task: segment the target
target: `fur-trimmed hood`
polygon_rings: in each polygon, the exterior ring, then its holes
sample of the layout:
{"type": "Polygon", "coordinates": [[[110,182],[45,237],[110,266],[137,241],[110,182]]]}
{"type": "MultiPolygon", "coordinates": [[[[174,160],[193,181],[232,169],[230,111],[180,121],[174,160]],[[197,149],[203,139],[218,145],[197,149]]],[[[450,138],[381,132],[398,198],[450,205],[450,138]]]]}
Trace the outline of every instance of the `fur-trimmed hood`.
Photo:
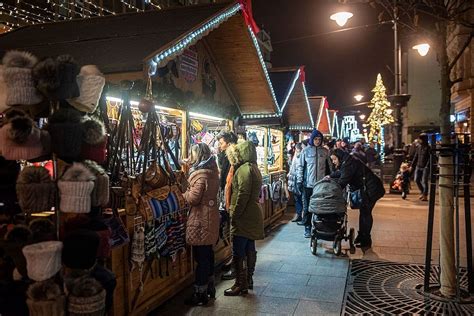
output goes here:
{"type": "Polygon", "coordinates": [[[247,162],[252,163],[257,163],[257,154],[255,146],[252,142],[246,141],[235,145],[230,145],[226,151],[227,158],[228,158],[231,165],[240,165],[247,162]]]}

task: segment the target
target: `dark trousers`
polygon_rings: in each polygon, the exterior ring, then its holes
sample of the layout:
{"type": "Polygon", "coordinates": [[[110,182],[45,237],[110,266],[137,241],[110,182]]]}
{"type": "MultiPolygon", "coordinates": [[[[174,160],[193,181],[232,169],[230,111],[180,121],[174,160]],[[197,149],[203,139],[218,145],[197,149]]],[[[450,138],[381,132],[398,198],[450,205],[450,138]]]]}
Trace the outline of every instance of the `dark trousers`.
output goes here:
{"type": "Polygon", "coordinates": [[[300,195],[294,194],[295,208],[296,213],[298,217],[302,217],[303,209],[302,195],[300,195]]]}
{"type": "Polygon", "coordinates": [[[428,185],[429,175],[429,168],[427,167],[424,168],[416,167],[415,172],[415,181],[418,187],[422,194],[427,195],[428,195],[428,191],[429,187],[428,185]]]}
{"type": "Polygon", "coordinates": [[[241,236],[233,236],[233,241],[232,239],[233,245],[232,251],[233,253],[233,257],[238,257],[242,258],[246,257],[247,252],[256,252],[255,241],[241,236]]]}
{"type": "Polygon", "coordinates": [[[303,203],[303,221],[305,228],[305,232],[307,233],[311,232],[311,228],[312,224],[311,222],[312,218],[312,214],[308,210],[311,197],[313,193],[313,189],[311,188],[304,188],[302,197],[303,203]]]}
{"type": "Polygon", "coordinates": [[[195,273],[195,286],[202,286],[206,285],[207,287],[209,277],[214,275],[214,253],[212,245],[204,245],[202,246],[193,246],[193,251],[194,259],[197,263],[195,273]]]}
{"type": "Polygon", "coordinates": [[[364,237],[366,238],[370,238],[371,236],[371,231],[373,224],[373,220],[372,211],[375,205],[376,201],[373,202],[368,199],[369,198],[363,197],[360,209],[359,222],[359,234],[364,237]]]}

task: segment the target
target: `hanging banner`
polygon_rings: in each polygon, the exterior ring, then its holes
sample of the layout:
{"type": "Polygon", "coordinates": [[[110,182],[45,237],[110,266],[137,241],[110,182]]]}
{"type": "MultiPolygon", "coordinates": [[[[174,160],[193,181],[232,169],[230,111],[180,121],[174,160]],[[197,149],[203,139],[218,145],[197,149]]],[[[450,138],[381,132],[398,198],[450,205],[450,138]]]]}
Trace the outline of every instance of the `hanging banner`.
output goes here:
{"type": "Polygon", "coordinates": [[[196,47],[192,46],[184,50],[183,53],[179,58],[179,67],[180,73],[184,80],[189,83],[193,82],[197,79],[198,75],[199,65],[198,53],[196,47]]]}

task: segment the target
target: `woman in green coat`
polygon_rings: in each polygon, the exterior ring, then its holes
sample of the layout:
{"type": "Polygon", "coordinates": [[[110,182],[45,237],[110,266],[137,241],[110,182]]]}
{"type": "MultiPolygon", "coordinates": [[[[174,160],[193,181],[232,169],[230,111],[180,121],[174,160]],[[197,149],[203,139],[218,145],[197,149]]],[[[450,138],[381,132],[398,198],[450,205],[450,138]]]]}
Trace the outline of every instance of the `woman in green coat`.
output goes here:
{"type": "Polygon", "coordinates": [[[232,190],[230,211],[231,221],[231,231],[233,243],[233,263],[236,273],[236,277],[235,284],[223,293],[227,296],[235,296],[248,293],[248,289],[253,289],[253,274],[255,270],[257,255],[255,247],[255,240],[264,239],[264,228],[262,212],[258,201],[262,183],[262,177],[257,165],[257,155],[255,146],[251,142],[247,141],[236,145],[229,147],[226,152],[228,158],[235,171],[233,176],[231,190],[232,190]]]}

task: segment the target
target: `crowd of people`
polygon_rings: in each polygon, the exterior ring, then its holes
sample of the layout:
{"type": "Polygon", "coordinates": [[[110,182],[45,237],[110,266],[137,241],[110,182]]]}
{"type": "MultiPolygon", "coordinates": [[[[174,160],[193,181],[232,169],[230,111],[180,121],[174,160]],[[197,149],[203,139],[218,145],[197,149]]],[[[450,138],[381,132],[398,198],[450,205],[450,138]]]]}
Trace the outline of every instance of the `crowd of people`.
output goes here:
{"type": "MultiPolygon", "coordinates": [[[[253,276],[257,260],[255,241],[264,238],[264,229],[263,218],[259,203],[259,196],[262,183],[262,176],[257,165],[257,152],[254,144],[228,131],[222,131],[217,137],[219,144],[219,153],[216,158],[205,143],[194,144],[191,149],[191,156],[186,162],[190,168],[189,187],[184,196],[190,207],[186,236],[187,243],[193,246],[194,259],[196,263],[194,293],[185,303],[192,305],[206,305],[209,299],[215,298],[214,273],[214,257],[213,246],[219,238],[219,210],[225,210],[229,212],[231,224],[232,250],[232,268],[221,277],[228,280],[236,278],[234,284],[223,293],[227,296],[245,295],[253,286],[253,276]]],[[[332,179],[344,190],[351,192],[359,191],[359,232],[353,243],[359,248],[370,248],[372,244],[371,232],[373,224],[372,211],[376,203],[386,192],[381,179],[372,171],[379,163],[379,155],[373,143],[367,145],[360,142],[351,145],[347,139],[324,142],[323,134],[315,129],[309,138],[292,146],[288,177],[288,190],[293,193],[296,213],[293,221],[304,227],[304,238],[310,238],[312,229],[312,214],[309,210],[313,189],[319,181],[332,179]]],[[[420,199],[426,200],[428,186],[427,182],[428,174],[429,147],[426,137],[422,135],[413,153],[411,167],[407,164],[402,164],[400,174],[402,197],[406,198],[412,169],[421,194],[420,199]]]]}

